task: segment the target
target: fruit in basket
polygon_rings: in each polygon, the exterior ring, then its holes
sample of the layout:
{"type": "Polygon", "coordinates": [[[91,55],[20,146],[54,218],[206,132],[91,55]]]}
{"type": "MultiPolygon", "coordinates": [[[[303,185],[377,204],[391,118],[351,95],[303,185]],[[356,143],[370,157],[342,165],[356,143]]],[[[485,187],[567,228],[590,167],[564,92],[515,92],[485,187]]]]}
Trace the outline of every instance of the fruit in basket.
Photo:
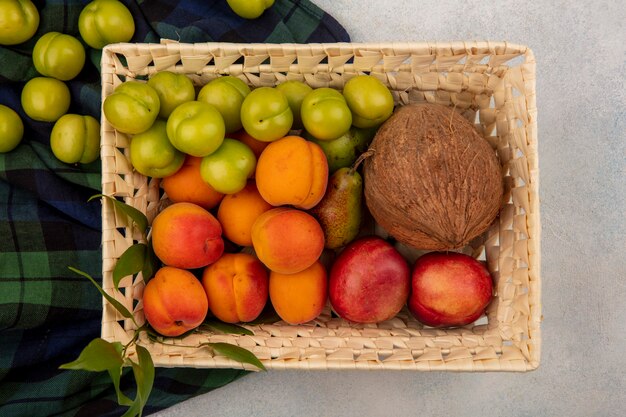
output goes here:
{"type": "Polygon", "coordinates": [[[167,134],[174,147],[185,153],[193,156],[202,157],[207,156],[216,151],[220,146],[224,140],[225,130],[224,120],[218,110],[213,106],[207,103],[198,101],[190,101],[181,104],[175,108],[167,120],[167,134]]]}
{"type": "Polygon", "coordinates": [[[68,111],[70,104],[70,93],[69,89],[65,83],[59,80],[48,77],[35,77],[26,83],[22,90],[21,97],[21,103],[24,111],[32,120],[47,122],[53,122],[57,120],[68,111]]]}
{"type": "Polygon", "coordinates": [[[435,327],[452,326],[462,326],[473,322],[481,316],[492,298],[493,286],[492,278],[484,264],[468,255],[452,252],[430,252],[417,259],[412,272],[412,282],[408,305],[410,312],[421,322],[426,325],[435,327]]]}
{"type": "Polygon", "coordinates": [[[73,79],[79,74],[83,67],[85,62],[85,51],[83,45],[73,36],[56,32],[48,32],[39,38],[33,49],[32,56],[34,67],[40,74],[65,81],[73,79]]]}
{"type": "Polygon", "coordinates": [[[311,92],[312,88],[308,85],[300,81],[294,80],[290,80],[277,85],[276,88],[284,94],[287,99],[293,114],[293,122],[292,129],[300,129],[303,127],[301,117],[301,109],[302,103],[307,94],[311,92]]]}
{"type": "Polygon", "coordinates": [[[253,225],[251,235],[254,249],[259,259],[272,271],[284,274],[298,273],[309,267],[318,260],[324,248],[324,235],[321,227],[315,218],[303,211],[286,207],[279,207],[268,211],[259,216],[253,225]]]}
{"type": "Polygon", "coordinates": [[[78,26],[80,34],[84,41],[93,48],[97,49],[101,49],[108,44],[130,41],[134,35],[135,27],[133,16],[125,5],[117,0],[95,0],[85,6],[79,15],[78,26]]]}
{"type": "Polygon", "coordinates": [[[148,323],[159,333],[164,336],[176,337],[199,326],[204,320],[208,312],[208,301],[203,287],[199,280],[189,271],[168,266],[159,269],[153,278],[148,281],[143,291],[143,312],[148,323]]]}
{"type": "Polygon", "coordinates": [[[324,232],[325,240],[325,248],[330,249],[336,249],[346,245],[356,237],[360,229],[362,218],[362,202],[363,184],[361,176],[355,169],[347,168],[341,168],[332,175],[329,181],[326,193],[320,202],[309,211],[319,222],[324,232]]]}
{"type": "Polygon", "coordinates": [[[257,189],[255,182],[250,180],[242,190],[236,193],[227,195],[222,201],[217,212],[217,217],[223,229],[223,235],[235,244],[243,246],[252,246],[251,230],[254,223],[259,216],[273,207],[262,198],[257,189]]]}
{"type": "Polygon", "coordinates": [[[401,242],[419,249],[446,250],[460,248],[485,231],[498,215],[503,199],[503,182],[500,164],[495,152],[488,143],[475,129],[473,125],[453,109],[436,104],[411,104],[400,107],[379,129],[370,147],[374,155],[365,160],[364,177],[366,203],[375,220],[394,237],[401,242]]]}
{"type": "Polygon", "coordinates": [[[160,71],[151,77],[146,83],[155,90],[159,98],[160,105],[159,116],[165,119],[169,117],[175,108],[181,104],[195,99],[195,89],[191,80],[183,74],[177,74],[170,71],[160,71]]]}
{"type": "Polygon", "coordinates": [[[152,87],[145,83],[134,81],[126,81],[115,88],[112,94],[106,97],[103,103],[103,113],[110,124],[116,129],[121,132],[131,134],[137,134],[146,131],[152,126],[158,115],[160,110],[160,103],[158,95],[152,87]]]}
{"type": "Polygon", "coordinates": [[[331,267],[329,282],[329,298],[334,311],[342,318],[359,323],[375,323],[391,319],[401,310],[408,298],[410,286],[410,270],[406,261],[398,251],[389,243],[377,236],[367,236],[355,240],[342,251],[331,267]]]}
{"type": "Polygon", "coordinates": [[[238,192],[244,188],[248,180],[254,173],[256,165],[256,159],[251,149],[246,145],[234,139],[226,138],[221,145],[216,151],[202,159],[200,170],[202,178],[217,191],[226,194],[232,194],[238,192]]]}
{"type": "Polygon", "coordinates": [[[292,274],[282,274],[275,272],[270,272],[269,285],[270,300],[276,312],[282,320],[290,324],[300,324],[308,322],[318,317],[326,303],[327,297],[327,273],[325,267],[317,260],[312,266],[298,273],[292,274]]]}
{"type": "Polygon", "coordinates": [[[319,146],[298,136],[287,136],[270,144],[262,153],[258,162],[255,176],[259,192],[267,202],[274,206],[289,205],[304,209],[309,209],[315,206],[322,198],[326,190],[328,178],[328,166],[326,157],[319,146]]]}
{"type": "Polygon", "coordinates": [[[258,140],[266,142],[271,142],[283,137],[288,133],[292,126],[293,120],[293,115],[287,99],[283,93],[275,88],[265,87],[258,87],[245,97],[241,107],[241,121],[244,128],[251,136],[258,140]]]}
{"type": "Polygon", "coordinates": [[[208,298],[211,312],[220,320],[229,323],[247,322],[255,320],[263,310],[268,298],[268,273],[262,263],[252,255],[244,253],[235,253],[231,254],[225,254],[217,261],[203,270],[202,283],[208,298]]]}
{"type": "Polygon", "coordinates": [[[392,115],[394,107],[394,102],[392,94],[386,86],[376,77],[369,75],[359,75],[350,79],[345,85],[343,90],[343,94],[352,113],[353,118],[352,122],[354,126],[362,128],[369,128],[378,126],[388,119],[392,115]]]}
{"type": "Polygon", "coordinates": [[[334,140],[319,140],[315,138],[309,133],[305,131],[302,136],[315,143],[321,147],[327,158],[329,169],[330,175],[342,167],[350,167],[356,160],[360,154],[367,150],[368,146],[376,133],[376,128],[365,129],[357,128],[353,126],[345,134],[334,140]]]}
{"type": "Polygon", "coordinates": [[[304,98],[301,108],[301,115],[303,126],[311,135],[320,140],[330,140],[337,139],[348,131],[352,123],[352,115],[344,96],[339,92],[331,88],[323,87],[312,91],[304,98]]]}
{"type": "Polygon", "coordinates": [[[162,120],[157,120],[149,129],[133,136],[130,143],[129,150],[130,162],[137,172],[143,175],[156,178],[162,178],[176,173],[184,163],[185,155],[172,146],[167,136],[166,129],[166,123],[162,120]]]}
{"type": "Polygon", "coordinates": [[[251,91],[247,84],[243,81],[233,76],[222,76],[211,81],[201,88],[198,94],[198,101],[205,102],[214,106],[221,114],[224,120],[226,133],[232,133],[242,128],[241,118],[240,116],[242,104],[245,98],[251,91]]]}
{"type": "Polygon", "coordinates": [[[16,148],[23,139],[24,129],[24,125],[19,115],[12,109],[4,105],[0,104],[0,153],[4,153],[9,152],[16,148]]]}
{"type": "Polygon", "coordinates": [[[35,34],[39,26],[40,18],[37,8],[31,0],[5,0],[0,3],[0,45],[16,45],[25,42],[35,34]]]}
{"type": "Polygon", "coordinates": [[[227,0],[228,4],[233,11],[235,13],[239,16],[246,19],[255,19],[261,16],[265,10],[269,8],[274,4],[274,0],[227,0]]]}
{"type": "Polygon", "coordinates": [[[216,261],[222,254],[224,250],[224,243],[222,237],[222,229],[217,219],[208,211],[193,203],[174,203],[157,214],[152,223],[152,243],[155,254],[164,264],[178,268],[189,269],[202,268],[216,261]]]}
{"type": "Polygon", "coordinates": [[[222,201],[224,194],[218,192],[201,178],[200,167],[202,158],[187,155],[180,169],[173,174],[165,177],[161,180],[161,185],[168,197],[173,202],[188,202],[196,204],[208,210],[214,208],[222,201]]]}
{"type": "Polygon", "coordinates": [[[78,163],[87,164],[92,162],[98,159],[100,151],[100,124],[96,119],[89,115],[65,114],[56,122],[51,132],[50,139],[50,146],[56,158],[63,162],[70,164],[78,163]]]}

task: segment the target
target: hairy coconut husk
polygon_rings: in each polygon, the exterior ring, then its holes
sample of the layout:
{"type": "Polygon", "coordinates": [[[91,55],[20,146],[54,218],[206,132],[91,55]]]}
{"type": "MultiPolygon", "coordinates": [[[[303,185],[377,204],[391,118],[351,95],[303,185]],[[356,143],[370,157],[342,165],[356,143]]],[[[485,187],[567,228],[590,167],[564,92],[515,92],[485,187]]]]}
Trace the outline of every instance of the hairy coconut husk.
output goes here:
{"type": "Polygon", "coordinates": [[[503,180],[499,160],[487,141],[478,133],[472,124],[451,108],[433,104],[410,104],[401,107],[380,127],[370,147],[372,154],[364,163],[364,188],[366,203],[375,220],[399,241],[419,249],[438,250],[456,249],[468,244],[470,240],[486,231],[498,214],[502,204],[503,180]]]}

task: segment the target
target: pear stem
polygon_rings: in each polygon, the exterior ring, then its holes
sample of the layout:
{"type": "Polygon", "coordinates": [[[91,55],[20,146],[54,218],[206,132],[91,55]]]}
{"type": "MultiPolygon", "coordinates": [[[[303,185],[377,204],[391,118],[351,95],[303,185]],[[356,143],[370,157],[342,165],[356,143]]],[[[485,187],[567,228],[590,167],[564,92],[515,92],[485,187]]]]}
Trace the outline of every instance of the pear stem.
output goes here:
{"type": "Polygon", "coordinates": [[[361,154],[357,159],[350,169],[348,173],[348,175],[354,175],[355,172],[363,161],[369,157],[370,157],[375,154],[375,149],[371,148],[369,148],[369,149],[361,154]]]}

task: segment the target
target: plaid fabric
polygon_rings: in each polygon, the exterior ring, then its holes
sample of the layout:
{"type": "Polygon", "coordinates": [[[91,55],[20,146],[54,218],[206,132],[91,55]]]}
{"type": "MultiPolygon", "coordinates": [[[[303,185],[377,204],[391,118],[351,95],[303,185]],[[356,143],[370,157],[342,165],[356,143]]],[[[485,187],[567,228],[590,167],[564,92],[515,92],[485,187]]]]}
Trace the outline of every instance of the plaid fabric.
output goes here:
{"type": "MultiPolygon", "coordinates": [[[[36,39],[46,32],[57,31],[78,36],[77,22],[80,12],[88,0],[34,0],[40,11],[41,21],[37,34],[29,42],[12,47],[0,47],[0,103],[17,110],[25,124],[25,138],[20,146],[8,154],[0,154],[0,416],[97,415],[121,415],[126,408],[117,406],[114,390],[107,374],[57,370],[60,364],[73,360],[88,343],[100,335],[101,299],[96,289],[86,280],[70,272],[66,267],[73,266],[101,278],[101,231],[100,204],[85,201],[100,190],[99,160],[90,165],[74,166],[61,163],[51,153],[48,139],[53,124],[33,121],[24,114],[20,104],[20,93],[25,81],[37,75],[30,56],[36,39]]],[[[162,38],[178,39],[183,42],[225,41],[230,42],[325,42],[350,41],[347,33],[335,20],[308,1],[280,0],[258,20],[249,21],[239,18],[231,12],[225,1],[189,0],[124,1],[135,17],[136,31],[133,42],[155,42],[162,38]]],[[[224,385],[243,375],[241,370],[161,369],[157,370],[153,391],[145,410],[148,414],[224,385]]],[[[68,83],[72,97],[70,112],[100,117],[100,86],[97,66],[100,51],[87,50],[90,60],[78,78],[68,83]]],[[[125,370],[121,386],[129,396],[134,398],[132,372],[125,370]]]]}

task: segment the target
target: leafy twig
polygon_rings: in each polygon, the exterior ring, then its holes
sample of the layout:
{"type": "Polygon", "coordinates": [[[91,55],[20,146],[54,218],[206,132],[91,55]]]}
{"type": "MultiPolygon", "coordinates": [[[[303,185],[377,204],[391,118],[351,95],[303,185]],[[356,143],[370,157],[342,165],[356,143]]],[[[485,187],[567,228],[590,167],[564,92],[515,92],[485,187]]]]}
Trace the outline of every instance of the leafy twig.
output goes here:
{"type": "MultiPolygon", "coordinates": [[[[108,293],[87,273],[70,266],[70,270],[90,280],[106,300],[124,317],[132,320],[137,328],[129,342],[125,346],[118,342],[109,342],[101,338],[96,338],[86,346],[75,361],[61,365],[59,369],[82,370],[96,372],[108,371],[116,391],[119,404],[129,407],[123,417],[141,416],[152,389],[155,376],[155,368],[149,350],[137,343],[140,333],[145,331],[151,341],[167,345],[171,345],[159,339],[148,325],[139,326],[133,314],[121,303],[108,293]],[[135,400],[131,400],[120,389],[120,382],[123,366],[131,366],[137,387],[135,400]],[[131,347],[135,347],[136,360],[132,360],[133,354],[131,347]]],[[[146,216],[134,208],[112,197],[99,194],[90,198],[89,201],[99,197],[111,200],[115,208],[126,214],[137,226],[143,235],[143,242],[133,244],[120,256],[113,270],[113,281],[115,290],[119,292],[119,283],[124,277],[142,272],[143,279],[147,282],[159,265],[151,244],[145,236],[149,225],[146,216]]],[[[208,347],[214,352],[239,362],[250,364],[265,371],[264,366],[252,352],[238,346],[226,343],[211,343],[207,342],[195,346],[170,344],[179,347],[197,348],[208,347]]],[[[243,327],[211,320],[207,320],[202,326],[216,332],[252,335],[251,331],[243,327]]]]}

